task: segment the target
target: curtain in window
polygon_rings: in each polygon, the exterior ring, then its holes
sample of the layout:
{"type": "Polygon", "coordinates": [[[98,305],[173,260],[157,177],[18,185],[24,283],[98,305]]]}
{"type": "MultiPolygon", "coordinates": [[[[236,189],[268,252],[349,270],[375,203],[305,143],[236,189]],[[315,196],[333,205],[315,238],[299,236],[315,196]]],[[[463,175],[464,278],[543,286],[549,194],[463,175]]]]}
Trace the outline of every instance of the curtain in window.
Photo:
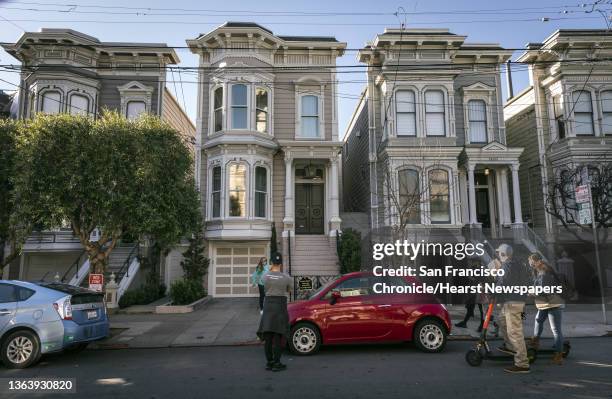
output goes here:
{"type": "Polygon", "coordinates": [[[318,97],[311,95],[301,96],[301,135],[304,137],[319,137],[319,116],[318,97]]]}
{"type": "Polygon", "coordinates": [[[246,216],[246,169],[244,165],[240,164],[234,164],[229,166],[229,216],[236,217],[242,217],[246,216]]]}
{"type": "Polygon", "coordinates": [[[48,91],[43,94],[42,103],[42,112],[49,114],[56,114],[61,112],[61,96],[59,92],[55,91],[48,91]]]}
{"type": "Polygon", "coordinates": [[[425,93],[426,124],[427,136],[445,136],[445,116],[444,95],[442,91],[438,90],[430,90],[425,93]]]}
{"type": "Polygon", "coordinates": [[[430,206],[430,215],[431,223],[450,223],[449,179],[447,171],[439,169],[429,171],[430,206]]]}
{"type": "Polygon", "coordinates": [[[593,116],[593,111],[590,92],[586,91],[576,91],[572,93],[574,105],[574,122],[576,135],[594,135],[593,116]]]}
{"type": "Polygon", "coordinates": [[[610,90],[601,92],[602,121],[602,132],[607,135],[612,135],[612,90],[610,90]]]}
{"type": "Polygon", "coordinates": [[[399,192],[399,211],[403,216],[405,222],[412,224],[421,224],[420,211],[421,201],[419,180],[419,176],[416,170],[405,169],[398,172],[399,192]]]}
{"type": "Polygon", "coordinates": [[[413,91],[407,90],[396,91],[396,130],[398,136],[416,136],[416,116],[415,95],[413,91]]]}
{"type": "Polygon", "coordinates": [[[470,100],[468,104],[469,132],[471,143],[487,143],[487,127],[486,106],[484,101],[480,100],[470,100]]]}
{"type": "Polygon", "coordinates": [[[266,168],[262,167],[256,167],[255,170],[255,217],[266,217],[267,190],[267,172],[266,168]]]}
{"type": "Polygon", "coordinates": [[[248,112],[247,101],[247,86],[242,84],[236,84],[232,86],[232,129],[246,129],[247,127],[248,112]]]}

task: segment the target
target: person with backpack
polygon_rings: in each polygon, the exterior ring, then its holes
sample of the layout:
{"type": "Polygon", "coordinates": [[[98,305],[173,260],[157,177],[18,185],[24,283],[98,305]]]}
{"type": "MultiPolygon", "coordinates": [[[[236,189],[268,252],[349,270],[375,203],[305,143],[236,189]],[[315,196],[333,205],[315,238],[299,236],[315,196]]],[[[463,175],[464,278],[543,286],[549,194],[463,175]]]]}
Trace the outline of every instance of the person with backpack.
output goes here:
{"type": "MultiPolygon", "coordinates": [[[[554,338],[553,347],[555,352],[552,361],[553,364],[562,365],[563,361],[563,349],[562,316],[565,302],[561,295],[554,294],[552,295],[541,295],[535,297],[535,305],[538,310],[535,318],[534,335],[531,339],[530,344],[533,348],[538,349],[540,338],[542,334],[545,320],[548,318],[552,333],[554,338]]],[[[533,268],[534,274],[534,285],[542,287],[563,286],[562,280],[551,266],[546,263],[539,254],[533,253],[528,257],[529,265],[533,268]]]]}

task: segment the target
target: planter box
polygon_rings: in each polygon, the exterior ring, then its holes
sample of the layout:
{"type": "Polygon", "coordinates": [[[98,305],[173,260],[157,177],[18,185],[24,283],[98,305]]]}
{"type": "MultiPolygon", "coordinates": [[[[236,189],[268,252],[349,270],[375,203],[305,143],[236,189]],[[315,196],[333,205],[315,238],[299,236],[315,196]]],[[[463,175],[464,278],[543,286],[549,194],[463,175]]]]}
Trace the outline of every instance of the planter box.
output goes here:
{"type": "Polygon", "coordinates": [[[170,302],[165,304],[156,306],[155,311],[156,314],[174,314],[189,313],[194,311],[198,307],[203,305],[212,299],[210,296],[206,296],[190,304],[186,305],[174,305],[170,302]]]}

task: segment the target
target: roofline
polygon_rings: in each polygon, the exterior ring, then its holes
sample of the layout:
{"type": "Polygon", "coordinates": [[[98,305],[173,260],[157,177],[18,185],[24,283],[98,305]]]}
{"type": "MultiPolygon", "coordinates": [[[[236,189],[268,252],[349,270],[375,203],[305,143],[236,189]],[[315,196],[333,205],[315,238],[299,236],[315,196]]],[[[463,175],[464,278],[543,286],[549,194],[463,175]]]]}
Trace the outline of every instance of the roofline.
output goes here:
{"type": "Polygon", "coordinates": [[[368,95],[368,89],[366,84],[366,88],[362,92],[360,96],[359,101],[353,112],[346,129],[342,141],[346,143],[350,135],[350,132],[355,123],[358,116],[359,112],[362,108],[368,95]]]}

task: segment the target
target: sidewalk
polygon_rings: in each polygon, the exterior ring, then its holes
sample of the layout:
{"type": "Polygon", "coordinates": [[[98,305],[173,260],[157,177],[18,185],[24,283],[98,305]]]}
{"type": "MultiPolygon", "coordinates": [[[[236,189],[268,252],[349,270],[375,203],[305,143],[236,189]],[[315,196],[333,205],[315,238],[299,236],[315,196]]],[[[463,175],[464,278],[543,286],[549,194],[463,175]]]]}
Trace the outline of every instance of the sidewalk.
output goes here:
{"type": "MultiPolygon", "coordinates": [[[[193,313],[181,314],[116,314],[110,316],[112,333],[110,338],[91,345],[92,348],[106,349],[133,348],[149,348],[228,345],[247,345],[260,343],[255,336],[260,316],[256,298],[225,298],[214,299],[193,313]]],[[[564,313],[563,327],[566,338],[601,336],[612,335],[612,325],[603,325],[600,305],[569,305],[564,313]]],[[[474,339],[480,337],[476,330],[479,323],[475,318],[468,322],[468,328],[458,328],[453,326],[450,339],[474,339]]],[[[525,337],[532,336],[535,311],[534,306],[528,306],[525,327],[525,337]]],[[[466,310],[463,305],[448,306],[453,324],[463,319],[466,310]]],[[[544,337],[550,337],[550,328],[546,323],[544,337]]],[[[612,310],[608,315],[608,320],[612,323],[612,310]]],[[[478,308],[475,317],[479,317],[478,308]]]]}

